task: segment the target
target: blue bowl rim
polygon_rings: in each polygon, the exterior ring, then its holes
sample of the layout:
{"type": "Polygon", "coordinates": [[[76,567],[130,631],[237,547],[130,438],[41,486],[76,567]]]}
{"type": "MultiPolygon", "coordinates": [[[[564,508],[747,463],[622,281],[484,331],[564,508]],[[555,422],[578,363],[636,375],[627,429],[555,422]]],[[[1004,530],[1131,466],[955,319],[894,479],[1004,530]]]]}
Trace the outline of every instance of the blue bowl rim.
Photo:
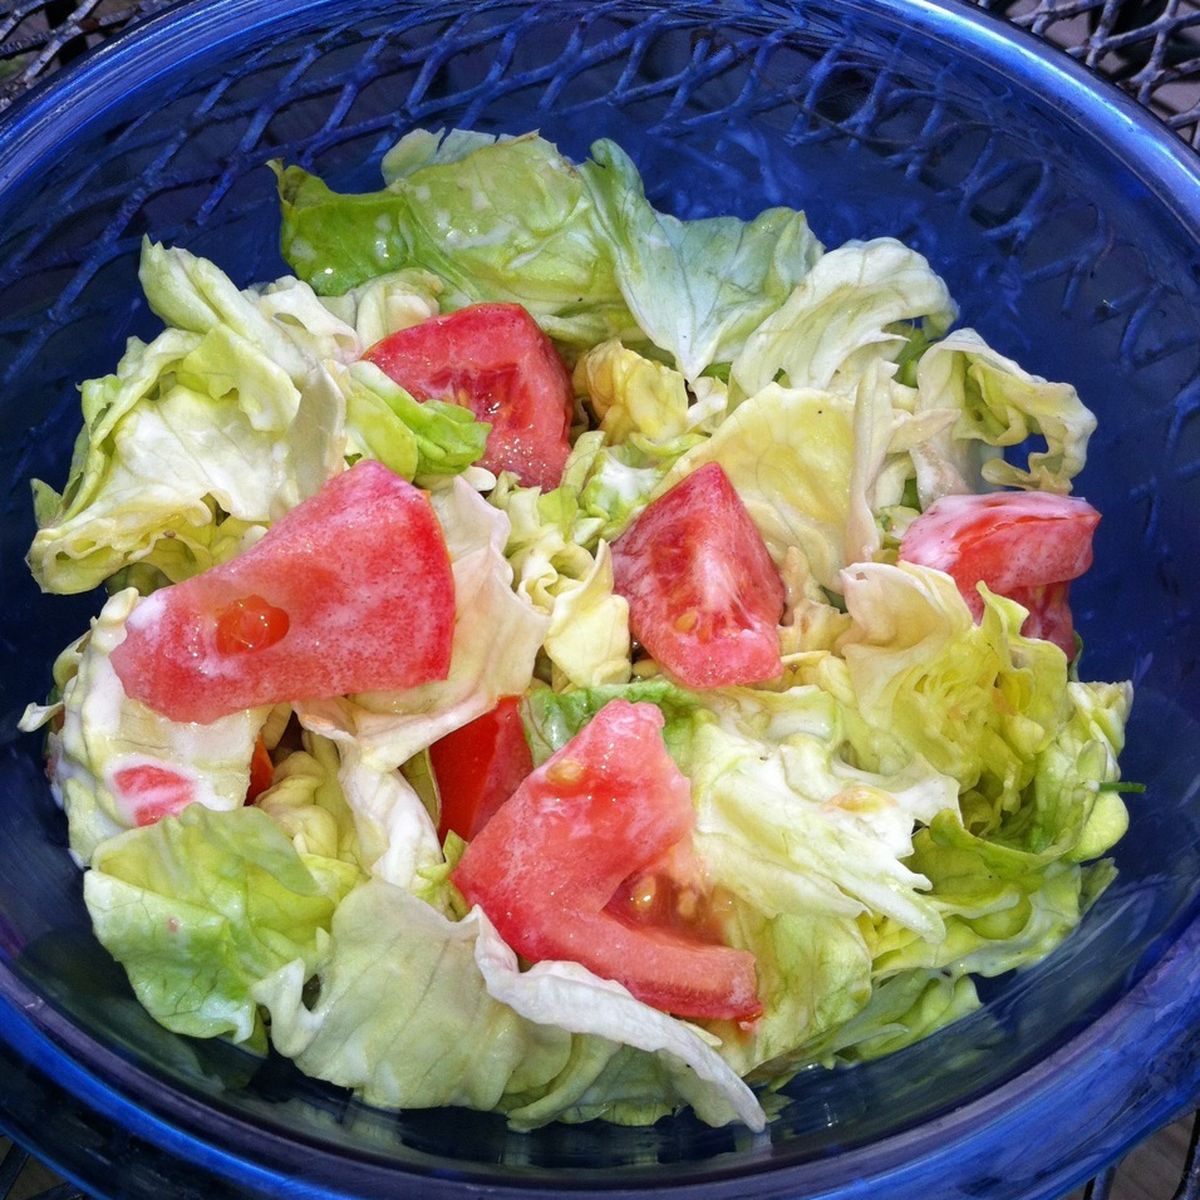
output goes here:
{"type": "MultiPolygon", "coordinates": [[[[933,1121],[831,1159],[754,1167],[755,1194],[762,1197],[833,1196],[845,1184],[896,1200],[925,1200],[976,1174],[1001,1184],[1006,1152],[1039,1198],[1056,1195],[1093,1174],[1153,1130],[1200,1101],[1200,1069],[1195,1030],[1200,1027],[1200,916],[1177,936],[1139,983],[1095,1022],[1044,1060],[989,1094],[933,1121]],[[1048,1113],[1057,1118],[1056,1139],[1078,1149],[1070,1164],[1046,1164],[1031,1178],[1025,1161],[1042,1142],[1048,1113]]],[[[215,1113],[204,1103],[172,1089],[90,1037],[0,961],[0,1037],[17,1055],[79,1099],[171,1155],[255,1191],[318,1200],[374,1194],[407,1178],[432,1200],[471,1196],[545,1196],[548,1185],[581,1196],[643,1195],[632,1175],[618,1171],[609,1187],[510,1175],[501,1182],[488,1169],[430,1159],[426,1169],[416,1161],[399,1173],[364,1154],[348,1160],[306,1143],[308,1182],[289,1171],[297,1144],[242,1119],[215,1113]],[[349,1191],[330,1182],[347,1168],[369,1191],[349,1191]]],[[[900,13],[920,33],[994,68],[1007,70],[1130,170],[1184,229],[1200,230],[1200,157],[1141,105],[1058,50],[990,13],[953,0],[841,0],[846,8],[886,17],[900,13]]],[[[329,6],[338,0],[294,0],[285,7],[256,0],[183,0],[99,46],[19,98],[0,118],[0,192],[28,177],[54,154],[54,145],[84,127],[112,96],[150,82],[171,63],[213,53],[219,44],[329,6]]],[[[655,1179],[653,1188],[681,1197],[727,1200],[743,1197],[752,1173],[723,1158],[677,1185],[655,1179]]],[[[730,11],[785,20],[803,15],[804,0],[719,0],[730,11]]],[[[81,1186],[104,1186],[46,1145],[37,1149],[81,1186]]],[[[476,11],[512,0],[479,0],[476,11]]]]}

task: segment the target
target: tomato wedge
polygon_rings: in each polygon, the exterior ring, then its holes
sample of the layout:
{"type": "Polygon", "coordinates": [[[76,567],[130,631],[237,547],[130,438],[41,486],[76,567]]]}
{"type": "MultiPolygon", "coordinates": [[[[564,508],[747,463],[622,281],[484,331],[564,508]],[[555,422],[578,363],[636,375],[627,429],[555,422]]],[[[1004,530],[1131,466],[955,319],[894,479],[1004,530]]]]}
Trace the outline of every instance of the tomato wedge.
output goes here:
{"type": "Polygon", "coordinates": [[[1085,573],[1092,563],[1092,537],[1101,515],[1083,499],[1038,492],[1004,492],[979,495],[943,496],[910,525],[900,544],[901,560],[942,570],[953,578],[977,621],[983,616],[983,602],[976,587],[980,581],[992,591],[1017,601],[1030,611],[1022,630],[1025,636],[1049,639],[1072,658],[1076,648],[1068,594],[1069,582],[1085,573]]]}
{"type": "Polygon", "coordinates": [[[655,705],[612,700],[580,732],[524,781],[470,844],[451,877],[469,902],[480,906],[512,948],[527,959],[577,961],[599,975],[620,982],[646,1004],[677,1015],[698,1018],[751,1019],[761,1014],[752,954],[688,936],[676,930],[626,921],[606,909],[622,882],[691,834],[693,818],[689,783],[668,756],[661,735],[663,715],[655,705]]]}
{"type": "Polygon", "coordinates": [[[472,839],[533,770],[532,756],[524,734],[517,696],[501,699],[496,708],[430,745],[430,755],[441,803],[439,835],[442,839],[452,830],[466,840],[472,839]]]}
{"type": "Polygon", "coordinates": [[[553,345],[524,307],[513,304],[480,304],[428,320],[393,334],[371,347],[364,355],[420,401],[439,399],[461,404],[492,425],[482,465],[493,471],[514,471],[524,486],[557,487],[570,449],[568,437],[573,408],[573,392],[569,374],[553,345]]]}
{"type": "Polygon", "coordinates": [[[444,537],[427,496],[379,463],[364,459],[280,519],[255,546],[234,559],[141,600],[128,619],[125,641],[114,650],[110,659],[128,694],[175,721],[207,722],[248,707],[373,690],[402,689],[447,676],[454,622],[454,582],[444,537]]]}
{"type": "Polygon", "coordinates": [[[758,682],[779,675],[782,669],[778,631],[785,600],[784,586],[757,529],[721,466],[712,462],[695,471],[650,505],[613,545],[614,589],[629,601],[631,633],[666,671],[689,687],[704,688],[758,682]]]}

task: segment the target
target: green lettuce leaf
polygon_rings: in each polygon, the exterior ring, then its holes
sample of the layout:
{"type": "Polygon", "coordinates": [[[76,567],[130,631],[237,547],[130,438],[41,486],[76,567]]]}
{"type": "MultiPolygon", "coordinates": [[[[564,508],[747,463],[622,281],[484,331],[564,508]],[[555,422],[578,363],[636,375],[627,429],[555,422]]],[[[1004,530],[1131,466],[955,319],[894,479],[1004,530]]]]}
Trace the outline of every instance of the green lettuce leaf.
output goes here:
{"type": "Polygon", "coordinates": [[[298,961],[313,968],[320,957],[335,908],[361,877],[356,868],[339,860],[300,855],[270,817],[252,807],[217,813],[193,804],[179,816],[121,834],[100,846],[84,879],[84,895],[98,939],[125,968],[138,999],[156,1020],[175,1032],[200,1037],[224,1036],[262,1046],[263,1030],[252,988],[286,963],[298,961]]]}
{"type": "Polygon", "coordinates": [[[550,619],[542,647],[553,666],[555,686],[582,686],[622,682],[629,678],[631,649],[627,601],[614,593],[611,555],[607,543],[598,541],[594,554],[574,540],[579,512],[574,491],[568,483],[543,496],[539,489],[516,486],[514,477],[504,473],[489,498],[491,503],[507,515],[511,528],[504,552],[514,572],[516,591],[550,619]]]}
{"type": "Polygon", "coordinates": [[[960,784],[969,820],[991,822],[1018,805],[1020,794],[1034,777],[1038,756],[1049,746],[1067,714],[1067,665],[1065,655],[1052,643],[1019,635],[1026,611],[1008,599],[985,592],[985,616],[977,626],[952,580],[942,572],[902,562],[896,565],[862,563],[844,572],[844,594],[854,626],[840,644],[841,659],[829,656],[819,664],[820,681],[882,735],[894,738],[960,784]]]}
{"type": "Polygon", "coordinates": [[[611,700],[622,699],[633,703],[646,702],[655,704],[662,711],[665,721],[662,734],[668,750],[678,766],[686,772],[691,759],[691,741],[696,720],[703,720],[702,698],[658,676],[625,684],[584,687],[561,692],[544,686],[531,688],[521,700],[521,716],[535,767],[539,766],[573,737],[611,700]]]}
{"type": "MultiPolygon", "coordinates": [[[[917,758],[901,771],[885,774],[851,766],[838,753],[839,741],[798,731],[772,746],[717,724],[701,724],[694,731],[690,772],[697,815],[693,842],[713,881],[765,916],[821,913],[853,918],[864,912],[885,913],[923,938],[936,939],[942,934],[941,919],[922,893],[930,883],[904,861],[911,852],[914,826],[957,804],[955,783],[917,758]]],[[[808,689],[819,712],[825,707],[816,689],[808,689]]],[[[803,703],[804,695],[794,691],[793,703],[803,703]]]]}
{"type": "Polygon", "coordinates": [[[352,364],[347,373],[347,451],[377,459],[405,478],[455,475],[461,472],[482,457],[491,425],[476,420],[470,410],[462,406],[434,400],[420,403],[371,362],[362,361],[352,364]]]}
{"type": "Polygon", "coordinates": [[[731,380],[743,396],[752,396],[781,376],[792,389],[842,390],[852,389],[863,366],[881,357],[898,356],[905,346],[909,323],[922,322],[922,328],[933,335],[945,332],[957,314],[945,285],[922,256],[889,237],[866,242],[850,242],[820,257],[785,302],[752,331],[732,363],[731,380]]]}
{"type": "Polygon", "coordinates": [[[763,1115],[752,1095],[697,1031],[636,1001],[621,986],[599,980],[575,964],[543,963],[525,973],[478,909],[463,921],[450,921],[401,889],[374,880],[351,893],[334,916],[329,955],[319,966],[320,989],[314,1004],[304,1004],[305,962],[289,963],[256,987],[255,996],[270,1010],[272,1041],[307,1073],[353,1089],[367,1102],[381,1107],[417,1107],[452,1104],[507,1112],[515,1126],[526,1129],[556,1119],[655,1115],[690,1102],[702,1118],[716,1124],[739,1118],[760,1129],[763,1115]],[[637,1059],[652,1059],[639,1070],[637,1059]]]}
{"type": "Polygon", "coordinates": [[[803,213],[785,208],[770,208],[748,223],[730,216],[686,221],[656,211],[647,201],[639,173],[629,158],[612,141],[602,140],[592,144],[592,160],[581,167],[594,207],[595,220],[609,253],[615,260],[616,278],[629,309],[650,341],[673,356],[676,366],[689,381],[697,379],[710,364],[730,361],[741,349],[751,331],[779,308],[820,257],[822,247],[809,229],[803,213]]]}
{"type": "Polygon", "coordinates": [[[282,250],[296,274],[323,294],[337,294],[399,268],[422,268],[447,284],[440,300],[445,311],[484,301],[522,303],[552,337],[572,345],[586,346],[636,330],[622,300],[610,257],[593,225],[591,200],[578,171],[549,143],[533,134],[515,138],[457,138],[443,154],[427,131],[414,131],[386,157],[389,186],[380,192],[341,196],[298,167],[277,168],[283,216],[282,250]]]}
{"type": "Polygon", "coordinates": [[[371,279],[339,295],[321,296],[321,302],[340,321],[353,328],[360,346],[365,350],[391,334],[408,328],[439,315],[439,298],[446,286],[432,273],[418,269],[395,271],[371,279]]]}
{"type": "Polygon", "coordinates": [[[765,1014],[749,1030],[738,1030],[718,1022],[708,1026],[722,1038],[721,1055],[737,1072],[752,1083],[767,1082],[778,1087],[813,1058],[812,1046],[844,1027],[872,997],[870,950],[855,920],[819,914],[785,914],[769,917],[740,902],[725,926],[726,942],[755,954],[759,994],[765,1014]]]}
{"type": "Polygon", "coordinates": [[[885,1056],[924,1038],[977,1009],[981,1005],[970,977],[948,972],[914,969],[895,974],[874,986],[868,1002],[854,1016],[805,1047],[805,1056],[810,1061],[832,1066],[838,1063],[851,1064],[885,1056]]]}
{"type": "Polygon", "coordinates": [[[60,497],[44,484],[34,484],[39,528],[28,557],[36,578],[45,590],[84,592],[130,563],[145,562],[176,582],[234,554],[284,511],[316,492],[342,464],[344,400],[328,368],[354,344],[353,330],[340,326],[305,287],[306,304],[292,294],[288,318],[273,315],[289,288],[265,296],[239,292],[215,266],[184,251],[145,245],[140,276],[154,309],[174,324],[148,345],[132,338],[115,374],[83,384],[84,428],[77,442],[67,485],[60,497]],[[301,312],[313,319],[313,330],[298,320],[301,312]]]}
{"type": "Polygon", "coordinates": [[[255,806],[272,818],[290,839],[298,853],[345,861],[366,868],[371,862],[359,838],[354,814],[349,805],[338,777],[341,760],[334,743],[302,730],[300,748],[288,753],[274,766],[272,784],[255,798],[255,806]]]}
{"type": "Polygon", "coordinates": [[[916,373],[921,409],[951,411],[956,422],[935,439],[914,453],[922,508],[945,494],[987,490],[988,485],[1025,488],[1063,494],[1071,492],[1072,481],[1085,465],[1087,444],[1097,422],[1069,384],[1049,382],[1022,369],[1018,364],[991,349],[975,331],[964,328],[929,347],[920,360],[916,373]],[[1044,439],[1045,449],[1030,451],[1025,469],[1001,459],[1002,449],[1019,445],[1035,434],[1044,439]]]}
{"type": "Polygon", "coordinates": [[[111,652],[124,640],[126,619],[141,598],[130,588],[109,598],[88,634],[61,655],[56,671],[62,695],[58,705],[37,709],[23,725],[30,729],[57,713],[61,716],[61,727],[49,735],[51,788],[67,814],[71,851],[84,863],[91,860],[100,842],[138,823],[137,798],[118,784],[118,773],[131,768],[164,768],[191,780],[197,802],[214,810],[231,810],[243,805],[249,782],[251,754],[269,708],[242,710],[205,725],[173,722],[126,694],[110,660],[111,652]]]}

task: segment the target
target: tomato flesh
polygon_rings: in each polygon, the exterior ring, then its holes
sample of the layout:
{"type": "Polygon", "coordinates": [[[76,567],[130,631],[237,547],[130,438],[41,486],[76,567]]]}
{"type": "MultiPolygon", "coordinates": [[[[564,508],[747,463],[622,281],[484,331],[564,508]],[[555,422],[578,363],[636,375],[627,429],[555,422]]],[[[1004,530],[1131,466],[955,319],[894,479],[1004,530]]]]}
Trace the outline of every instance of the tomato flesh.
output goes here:
{"type": "Polygon", "coordinates": [[[688,687],[703,688],[759,682],[779,675],[782,669],[778,629],[786,598],[783,584],[755,525],[720,465],[712,462],[698,469],[651,504],[613,545],[614,589],[629,601],[631,632],[665,670],[688,687]]]}
{"type": "Polygon", "coordinates": [[[901,541],[900,560],[943,570],[954,579],[976,621],[982,617],[984,605],[976,585],[981,582],[994,592],[1017,601],[1030,611],[1022,633],[1054,642],[1071,658],[1076,648],[1068,596],[1069,582],[1085,573],[1092,563],[1092,537],[1101,515],[1085,500],[1039,492],[1003,492],[999,493],[942,497],[911,524],[901,541]]]}
{"type": "Polygon", "coordinates": [[[479,420],[492,424],[482,465],[493,471],[514,471],[524,486],[557,487],[570,449],[569,431],[573,407],[573,392],[569,374],[549,339],[526,310],[516,304],[480,304],[400,330],[372,346],[364,355],[418,400],[442,399],[469,408],[479,420]]]}
{"type": "Polygon", "coordinates": [[[261,735],[256,741],[250,764],[250,774],[246,802],[251,803],[261,794],[269,789],[273,785],[274,765],[261,735]]]}
{"type": "Polygon", "coordinates": [[[192,779],[164,764],[144,763],[117,769],[112,776],[113,790],[121,807],[135,826],[142,827],[154,824],[165,816],[176,815],[196,799],[195,783],[192,779]]]}
{"type": "Polygon", "coordinates": [[[516,790],[534,768],[520,715],[518,697],[508,697],[501,700],[496,708],[435,742],[429,748],[441,803],[439,835],[443,840],[451,830],[466,840],[474,838],[498,809],[516,790]]]}
{"type": "Polygon", "coordinates": [[[451,876],[470,904],[479,904],[511,947],[528,960],[578,961],[598,975],[621,982],[635,997],[656,1008],[685,1017],[749,1020],[761,1014],[753,956],[745,951],[714,944],[672,928],[627,920],[607,909],[623,883],[691,835],[693,816],[689,784],[667,754],[661,735],[663,716],[655,705],[613,700],[585,728],[529,776],[473,840],[451,876]]]}
{"type": "Polygon", "coordinates": [[[127,694],[172,719],[205,723],[248,707],[373,690],[396,690],[447,677],[454,623],[454,582],[444,537],[427,496],[379,463],[364,459],[277,521],[256,545],[235,559],[151,595],[139,603],[127,621],[125,640],[110,657],[127,694]]]}

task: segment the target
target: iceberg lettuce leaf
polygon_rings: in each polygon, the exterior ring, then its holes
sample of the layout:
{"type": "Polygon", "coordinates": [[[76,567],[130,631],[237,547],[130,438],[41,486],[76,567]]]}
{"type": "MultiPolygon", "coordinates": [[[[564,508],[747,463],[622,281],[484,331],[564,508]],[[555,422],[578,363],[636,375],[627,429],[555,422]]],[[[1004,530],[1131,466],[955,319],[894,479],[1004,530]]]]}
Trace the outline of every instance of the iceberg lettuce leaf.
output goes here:
{"type": "Polygon", "coordinates": [[[580,167],[594,206],[595,223],[615,264],[616,277],[627,305],[650,342],[673,356],[677,368],[691,382],[712,364],[730,361],[741,349],[749,333],[782,304],[819,258],[822,249],[801,212],[785,208],[769,208],[749,223],[730,216],[684,221],[655,210],[646,199],[642,181],[632,161],[612,141],[602,140],[592,144],[592,160],[580,167]]]}
{"type": "Polygon", "coordinates": [[[51,735],[50,777],[67,814],[71,849],[84,863],[91,859],[99,842],[138,823],[137,797],[119,784],[118,775],[126,769],[163,768],[190,780],[196,802],[214,810],[238,809],[245,801],[255,739],[270,709],[241,710],[205,725],[173,722],[127,695],[109,660],[112,652],[125,638],[125,622],[140,598],[128,588],[110,597],[74,655],[74,671],[62,685],[62,727],[51,735]]]}
{"type": "Polygon", "coordinates": [[[252,987],[285,964],[298,960],[312,969],[320,957],[335,908],[361,877],[356,867],[339,861],[298,854],[288,838],[267,815],[252,807],[217,813],[193,804],[179,816],[119,835],[99,847],[84,881],[84,895],[97,937],[124,968],[142,1005],[162,1024],[176,1032],[198,1037],[229,1036],[235,1041],[262,1044],[262,1027],[252,987]]]}
{"type": "Polygon", "coordinates": [[[457,140],[449,153],[439,153],[426,131],[414,131],[388,154],[387,189],[360,195],[340,195],[299,167],[277,168],[283,217],[282,249],[294,271],[323,294],[338,294],[399,268],[421,268],[448,285],[440,300],[446,312],[480,301],[523,304],[552,338],[581,347],[636,331],[617,286],[611,259],[592,221],[592,203],[578,170],[548,142],[533,134],[515,138],[457,140]]]}
{"type": "Polygon", "coordinates": [[[984,491],[990,486],[1009,486],[1063,494],[1071,492],[1073,478],[1084,468],[1088,440],[1097,422],[1070,384],[1050,382],[1023,369],[1017,363],[991,349],[974,330],[958,330],[926,349],[916,369],[920,409],[954,412],[955,423],[914,454],[922,508],[946,493],[984,491]],[[1001,450],[1019,445],[1035,434],[1044,440],[1045,448],[1031,450],[1025,467],[1003,461],[1001,450]]]}
{"type": "Polygon", "coordinates": [[[905,344],[908,325],[919,321],[927,332],[941,335],[954,320],[957,310],[942,280],[934,273],[925,258],[893,239],[882,238],[867,242],[850,242],[823,255],[780,307],[753,330],[731,365],[731,380],[743,396],[752,396],[781,376],[791,388],[842,391],[853,387],[862,368],[871,360],[899,355],[905,344]]]}
{"type": "Polygon", "coordinates": [[[133,338],[115,374],[83,384],[85,427],[77,444],[68,482],[60,497],[44,484],[35,485],[40,526],[29,553],[30,566],[44,590],[84,592],[131,563],[145,562],[176,582],[234,553],[278,516],[317,491],[343,465],[345,400],[329,369],[357,343],[352,330],[335,321],[304,285],[287,318],[279,317],[279,290],[271,301],[254,292],[239,292],[217,267],[186,252],[145,245],[140,276],[156,309],[174,324],[148,345],[133,338]],[[297,314],[307,314],[315,328],[304,325],[297,314]]]}

